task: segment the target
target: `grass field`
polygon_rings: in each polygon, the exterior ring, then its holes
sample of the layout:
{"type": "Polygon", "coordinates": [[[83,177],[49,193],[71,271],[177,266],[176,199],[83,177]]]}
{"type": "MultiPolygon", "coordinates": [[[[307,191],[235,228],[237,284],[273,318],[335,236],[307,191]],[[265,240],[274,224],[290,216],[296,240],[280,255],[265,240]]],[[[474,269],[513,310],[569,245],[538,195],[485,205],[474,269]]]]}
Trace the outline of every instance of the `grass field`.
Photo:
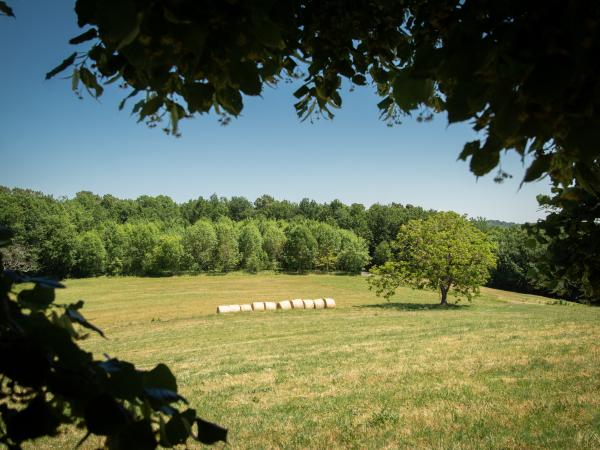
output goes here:
{"type": "MultiPolygon", "coordinates": [[[[388,303],[369,292],[364,277],[325,275],[300,276],[272,274],[249,275],[237,273],[231,275],[161,278],[104,278],[67,281],[67,289],[59,293],[58,301],[86,299],[85,316],[105,331],[109,340],[93,337],[84,344],[99,355],[104,353],[131,361],[146,369],[161,361],[167,363],[177,375],[180,389],[202,416],[230,428],[230,448],[368,448],[501,449],[558,448],[600,449],[600,309],[572,304],[554,304],[554,300],[487,289],[475,301],[440,310],[436,293],[402,290],[388,303]],[[332,296],[339,306],[336,310],[288,311],[215,315],[217,304],[332,296]]],[[[82,435],[78,432],[35,444],[37,448],[72,448],[82,435]]],[[[84,447],[90,448],[99,441],[89,440],[84,447]]]]}

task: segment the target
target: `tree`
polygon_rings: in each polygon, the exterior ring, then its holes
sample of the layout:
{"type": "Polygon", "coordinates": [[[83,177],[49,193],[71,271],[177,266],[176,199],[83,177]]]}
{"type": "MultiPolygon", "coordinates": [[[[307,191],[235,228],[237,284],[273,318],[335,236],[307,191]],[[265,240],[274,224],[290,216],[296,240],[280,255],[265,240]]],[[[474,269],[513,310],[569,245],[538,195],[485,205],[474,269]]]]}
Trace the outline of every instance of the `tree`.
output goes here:
{"type": "Polygon", "coordinates": [[[392,258],[392,253],[391,248],[389,242],[384,240],[379,243],[375,248],[373,255],[373,261],[372,261],[375,266],[379,266],[384,264],[392,258]]]}
{"type": "Polygon", "coordinates": [[[262,247],[265,254],[265,262],[268,269],[277,269],[280,260],[282,259],[283,251],[286,240],[285,234],[277,222],[269,220],[259,221],[259,229],[261,230],[262,238],[262,247]]]}
{"type": "Polygon", "coordinates": [[[146,269],[146,272],[154,275],[167,274],[172,274],[180,269],[180,265],[183,257],[183,249],[180,236],[173,234],[164,234],[159,237],[157,242],[151,253],[146,269]]]}
{"type": "Polygon", "coordinates": [[[95,231],[88,231],[77,237],[75,248],[74,271],[76,275],[85,277],[90,276],[96,276],[104,273],[107,265],[107,253],[99,233],[95,231]]]}
{"type": "Polygon", "coordinates": [[[328,271],[335,270],[341,245],[341,235],[340,230],[326,223],[318,222],[310,222],[310,230],[317,242],[317,254],[315,266],[321,270],[328,271]]]}
{"type": "Polygon", "coordinates": [[[298,224],[292,226],[287,233],[287,238],[284,251],[286,266],[301,273],[314,267],[315,261],[317,256],[318,246],[317,241],[306,224],[298,224]]]}
{"type": "Polygon", "coordinates": [[[367,245],[365,240],[357,236],[353,233],[347,230],[340,230],[341,239],[340,240],[340,250],[337,259],[337,268],[342,271],[352,273],[360,273],[369,262],[370,258],[367,245]]]}
{"type": "Polygon", "coordinates": [[[370,286],[376,293],[389,299],[400,285],[405,285],[420,289],[426,288],[439,291],[441,295],[441,304],[446,305],[449,292],[459,298],[464,297],[470,300],[479,293],[479,287],[487,281],[490,271],[496,264],[493,245],[484,234],[463,217],[453,212],[432,214],[426,220],[412,220],[402,226],[395,243],[398,253],[396,259],[371,269],[373,276],[368,278],[370,286]]]}
{"type": "Polygon", "coordinates": [[[236,230],[232,221],[226,217],[222,217],[214,225],[217,241],[214,254],[214,260],[215,266],[218,270],[226,272],[235,268],[239,261],[239,257],[238,238],[236,230]]]}
{"type": "Polygon", "coordinates": [[[540,204],[544,205],[550,212],[547,219],[527,228],[533,240],[531,246],[541,245],[544,250],[538,253],[535,259],[531,274],[540,286],[554,293],[588,303],[600,303],[600,198],[580,186],[576,185],[566,189],[555,187],[552,196],[539,197],[540,204]]]}
{"type": "Polygon", "coordinates": [[[232,196],[228,203],[229,216],[232,220],[237,221],[241,221],[250,218],[253,212],[254,208],[252,203],[244,197],[240,197],[232,196]]]}
{"type": "Polygon", "coordinates": [[[241,226],[239,234],[239,248],[242,267],[252,272],[258,272],[262,267],[262,261],[266,258],[262,249],[262,236],[257,226],[252,222],[246,222],[241,226]]]}
{"type": "Polygon", "coordinates": [[[124,228],[125,236],[125,243],[124,258],[123,265],[125,273],[130,274],[143,275],[152,272],[153,259],[153,252],[158,243],[160,234],[159,227],[155,224],[142,222],[138,223],[126,224],[124,228]]]}
{"type": "Polygon", "coordinates": [[[205,219],[201,219],[185,230],[183,237],[183,245],[186,256],[190,258],[192,262],[192,270],[210,270],[214,265],[213,259],[217,243],[217,237],[212,222],[205,219]]]}
{"type": "Polygon", "coordinates": [[[528,293],[544,293],[531,278],[531,271],[535,263],[545,252],[545,247],[529,237],[527,232],[522,226],[514,226],[510,227],[488,227],[487,235],[496,244],[497,265],[492,271],[487,286],[512,291],[528,293]]]}

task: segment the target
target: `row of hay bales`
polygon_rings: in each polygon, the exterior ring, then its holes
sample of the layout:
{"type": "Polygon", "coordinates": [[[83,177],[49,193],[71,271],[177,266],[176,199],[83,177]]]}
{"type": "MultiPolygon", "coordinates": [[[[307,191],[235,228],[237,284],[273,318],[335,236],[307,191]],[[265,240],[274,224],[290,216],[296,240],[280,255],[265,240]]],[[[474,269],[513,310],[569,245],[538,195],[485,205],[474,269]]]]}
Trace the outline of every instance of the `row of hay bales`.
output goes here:
{"type": "Polygon", "coordinates": [[[217,307],[217,313],[243,312],[260,311],[269,311],[279,309],[283,310],[300,309],[316,309],[335,308],[336,304],[334,298],[320,298],[316,299],[304,299],[284,300],[277,302],[253,302],[249,304],[233,305],[221,305],[217,307]]]}

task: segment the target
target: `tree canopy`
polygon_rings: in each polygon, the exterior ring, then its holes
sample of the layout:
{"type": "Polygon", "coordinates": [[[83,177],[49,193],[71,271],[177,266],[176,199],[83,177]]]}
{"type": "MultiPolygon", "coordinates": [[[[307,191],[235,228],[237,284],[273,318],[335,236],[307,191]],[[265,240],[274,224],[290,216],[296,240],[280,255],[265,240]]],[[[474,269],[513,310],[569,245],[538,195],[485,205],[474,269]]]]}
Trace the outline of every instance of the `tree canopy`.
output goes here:
{"type": "Polygon", "coordinates": [[[441,304],[446,306],[448,293],[471,300],[473,296],[479,294],[479,287],[489,279],[490,271],[496,264],[496,257],[493,251],[494,247],[486,235],[463,217],[453,212],[434,214],[422,221],[412,220],[402,226],[395,242],[397,257],[381,266],[377,266],[371,269],[372,276],[368,280],[371,287],[376,293],[389,299],[400,285],[405,285],[420,289],[426,288],[439,291],[441,295],[441,304]]]}
{"type": "MultiPolygon", "coordinates": [[[[167,129],[176,134],[178,120],[199,113],[214,112],[224,117],[240,115],[244,96],[259,96],[264,85],[272,85],[287,77],[300,79],[295,108],[302,118],[318,112],[331,118],[334,109],[341,107],[343,86],[372,84],[382,99],[378,105],[384,118],[392,120],[415,111],[424,119],[434,112],[446,111],[449,123],[468,121],[483,137],[466,144],[460,158],[469,159],[472,172],[479,177],[500,166],[500,153],[508,149],[533,158],[523,181],[533,181],[548,173],[555,182],[566,185],[576,182],[589,191],[599,194],[600,176],[598,165],[600,130],[598,64],[596,56],[600,51],[600,6],[597,2],[551,0],[542,4],[512,0],[491,3],[472,0],[408,0],[393,2],[380,0],[266,1],[197,2],[190,0],[151,2],[131,0],[77,0],[75,10],[83,33],[70,40],[73,45],[87,44],[46,75],[48,79],[73,65],[72,84],[76,92],[82,86],[98,97],[106,85],[116,81],[126,92],[125,100],[135,98],[134,112],[139,119],[155,126],[163,117],[171,121],[167,129]]],[[[498,178],[508,176],[500,168],[498,178]]]]}

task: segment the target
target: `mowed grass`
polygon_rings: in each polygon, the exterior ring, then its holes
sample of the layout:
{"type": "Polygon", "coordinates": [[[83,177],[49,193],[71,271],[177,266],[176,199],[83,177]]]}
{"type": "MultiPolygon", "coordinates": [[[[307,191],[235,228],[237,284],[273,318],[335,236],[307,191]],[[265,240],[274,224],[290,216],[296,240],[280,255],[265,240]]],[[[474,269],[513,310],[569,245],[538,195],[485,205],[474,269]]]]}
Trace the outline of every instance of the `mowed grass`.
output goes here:
{"type": "MultiPolygon", "coordinates": [[[[180,389],[202,416],[229,428],[230,448],[418,448],[451,449],[600,448],[600,308],[554,304],[554,300],[487,289],[474,302],[447,308],[437,308],[437,293],[401,289],[389,303],[373,295],[361,276],[258,274],[235,273],[223,276],[187,276],[167,278],[104,278],[67,281],[68,288],[58,293],[58,302],[86,299],[85,316],[105,331],[109,340],[93,337],[83,344],[99,356],[105,353],[148,368],[165,361],[177,375],[180,389]],[[333,296],[338,306],[333,310],[302,310],[215,315],[218,304],[333,296]]],[[[81,431],[67,432],[56,439],[35,443],[36,448],[70,448],[81,438],[81,431]]],[[[100,441],[91,439],[82,447],[91,448],[100,441]]]]}

